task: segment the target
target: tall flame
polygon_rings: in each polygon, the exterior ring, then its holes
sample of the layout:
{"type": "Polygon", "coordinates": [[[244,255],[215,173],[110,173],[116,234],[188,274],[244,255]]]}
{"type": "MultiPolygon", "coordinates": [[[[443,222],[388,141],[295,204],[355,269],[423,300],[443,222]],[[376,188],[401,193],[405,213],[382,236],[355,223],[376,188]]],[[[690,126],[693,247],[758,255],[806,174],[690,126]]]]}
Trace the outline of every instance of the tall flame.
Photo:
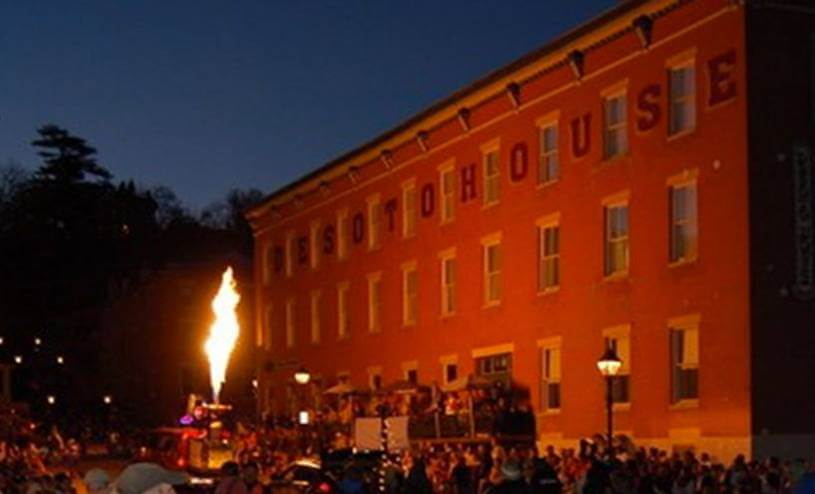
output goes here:
{"type": "Polygon", "coordinates": [[[204,346],[204,350],[208,357],[210,370],[210,377],[214,402],[218,403],[219,396],[225,377],[230,355],[235,345],[240,330],[236,310],[240,297],[237,291],[232,268],[228,266],[222,276],[221,284],[218,292],[212,301],[211,305],[216,318],[210,327],[210,334],[204,346]]]}

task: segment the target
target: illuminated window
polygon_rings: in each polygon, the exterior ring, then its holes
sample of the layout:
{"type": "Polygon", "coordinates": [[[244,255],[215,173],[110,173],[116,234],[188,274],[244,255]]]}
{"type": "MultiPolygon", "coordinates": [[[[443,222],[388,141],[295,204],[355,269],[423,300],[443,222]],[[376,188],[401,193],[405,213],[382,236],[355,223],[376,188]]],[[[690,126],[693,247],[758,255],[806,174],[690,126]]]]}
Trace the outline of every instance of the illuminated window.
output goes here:
{"type": "Polygon", "coordinates": [[[319,343],[321,339],[321,326],[320,305],[321,295],[320,291],[314,291],[311,293],[310,306],[311,338],[311,343],[319,343]]]}
{"type": "Polygon", "coordinates": [[[538,252],[539,256],[538,287],[539,291],[551,290],[558,287],[560,282],[560,232],[559,225],[555,219],[544,224],[538,225],[538,252]]]}
{"type": "Polygon", "coordinates": [[[408,238],[413,237],[416,233],[417,205],[417,196],[415,183],[412,181],[403,185],[402,195],[403,197],[403,213],[402,232],[404,238],[408,238]]]}
{"type": "Polygon", "coordinates": [[[502,266],[500,237],[488,240],[483,243],[483,273],[484,301],[485,305],[491,305],[500,302],[501,296],[501,264],[502,266]]]}
{"type": "Polygon", "coordinates": [[[497,148],[484,153],[483,159],[484,165],[484,197],[483,201],[484,205],[489,205],[497,203],[500,197],[500,175],[499,152],[497,148]]]}
{"type": "Polygon", "coordinates": [[[623,92],[606,98],[604,102],[604,158],[610,158],[624,154],[628,151],[626,109],[626,94],[623,92]]]}
{"type": "Polygon", "coordinates": [[[347,258],[348,254],[348,238],[349,234],[348,221],[348,209],[342,209],[337,214],[337,224],[336,228],[337,240],[337,251],[338,259],[343,260],[347,258]]]}
{"type": "Polygon", "coordinates": [[[696,105],[695,100],[696,92],[694,60],[690,60],[669,69],[669,135],[674,135],[691,130],[696,126],[696,105]]]}
{"type": "Polygon", "coordinates": [[[672,403],[677,403],[686,400],[694,400],[699,398],[698,380],[699,376],[699,332],[698,323],[670,328],[671,388],[672,403]]]}
{"type": "Polygon", "coordinates": [[[286,302],[285,314],[286,316],[286,342],[287,348],[293,348],[295,345],[295,335],[296,331],[295,324],[295,302],[294,298],[289,298],[286,302]]]}
{"type": "Polygon", "coordinates": [[[416,324],[418,307],[417,303],[418,293],[418,276],[415,261],[404,265],[402,270],[403,278],[403,325],[412,325],[416,324]]]}
{"type": "Polygon", "coordinates": [[[697,254],[698,235],[697,220],[697,197],[695,180],[687,183],[676,184],[669,187],[670,201],[670,245],[669,258],[670,262],[676,262],[687,261],[695,259],[697,254]]]}
{"type": "Polygon", "coordinates": [[[349,298],[349,286],[348,282],[342,282],[337,285],[337,291],[338,299],[337,303],[338,313],[338,338],[342,339],[348,337],[350,334],[350,321],[349,298]]]}
{"type": "Polygon", "coordinates": [[[381,331],[381,297],[382,299],[381,288],[382,284],[381,279],[381,273],[373,273],[368,276],[368,328],[370,333],[377,333],[381,331]]]}
{"type": "Polygon", "coordinates": [[[605,276],[620,275],[627,274],[629,265],[629,240],[628,207],[628,203],[620,203],[616,204],[610,204],[605,207],[605,268],[604,272],[605,276]]]}
{"type": "Polygon", "coordinates": [[[440,171],[441,197],[441,222],[442,224],[451,222],[454,218],[455,212],[455,175],[453,166],[451,164],[440,171]]]}
{"type": "Polygon", "coordinates": [[[455,251],[451,250],[441,254],[441,315],[448,316],[454,314],[456,309],[456,264],[455,251]]]}
{"type": "Polygon", "coordinates": [[[379,195],[374,195],[368,199],[368,229],[369,233],[368,238],[368,250],[374,250],[380,248],[381,238],[381,208],[379,195]]]}
{"type": "Polygon", "coordinates": [[[547,184],[558,180],[560,175],[559,164],[558,125],[556,121],[539,128],[539,148],[540,152],[539,156],[538,181],[539,184],[547,184]]]}
{"type": "Polygon", "coordinates": [[[550,412],[559,410],[561,407],[561,350],[560,339],[548,343],[541,347],[541,410],[550,412]]]}

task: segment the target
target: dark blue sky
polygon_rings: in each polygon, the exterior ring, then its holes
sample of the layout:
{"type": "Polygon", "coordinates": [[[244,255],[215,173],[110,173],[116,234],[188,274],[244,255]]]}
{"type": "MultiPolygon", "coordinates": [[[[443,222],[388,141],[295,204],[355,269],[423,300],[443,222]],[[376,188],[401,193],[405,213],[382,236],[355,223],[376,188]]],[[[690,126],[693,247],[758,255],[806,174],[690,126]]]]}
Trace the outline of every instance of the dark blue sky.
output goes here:
{"type": "Polygon", "coordinates": [[[38,126],[49,121],[66,127],[98,148],[100,161],[119,179],[132,178],[146,186],[162,184],[172,187],[187,205],[197,208],[222,197],[231,187],[257,187],[267,193],[393,126],[429,104],[540,45],[613,5],[616,0],[456,1],[222,1],[0,0],[0,163],[12,159],[32,169],[38,162],[29,144],[38,126]]]}

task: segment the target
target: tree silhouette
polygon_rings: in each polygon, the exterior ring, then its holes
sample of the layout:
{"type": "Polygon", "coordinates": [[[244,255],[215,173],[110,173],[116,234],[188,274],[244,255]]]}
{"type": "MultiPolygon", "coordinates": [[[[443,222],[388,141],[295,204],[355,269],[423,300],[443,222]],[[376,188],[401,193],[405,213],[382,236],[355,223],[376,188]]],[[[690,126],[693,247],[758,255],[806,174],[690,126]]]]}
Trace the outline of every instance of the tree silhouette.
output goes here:
{"type": "Polygon", "coordinates": [[[73,183],[83,181],[89,175],[105,181],[110,179],[112,175],[108,170],[98,164],[95,159],[96,149],[87,144],[85,140],[70,134],[67,130],[53,124],[48,124],[41,127],[37,130],[40,137],[31,142],[33,146],[39,149],[37,154],[44,159],[44,163],[37,172],[37,177],[42,180],[63,183],[73,183]]]}

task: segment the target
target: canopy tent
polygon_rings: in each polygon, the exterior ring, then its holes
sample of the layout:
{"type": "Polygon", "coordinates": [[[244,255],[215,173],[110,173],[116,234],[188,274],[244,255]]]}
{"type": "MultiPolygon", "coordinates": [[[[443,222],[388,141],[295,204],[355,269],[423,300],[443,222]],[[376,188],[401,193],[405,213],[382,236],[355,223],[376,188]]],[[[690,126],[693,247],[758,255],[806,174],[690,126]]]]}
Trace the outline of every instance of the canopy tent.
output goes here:
{"type": "Polygon", "coordinates": [[[323,391],[323,394],[332,395],[341,395],[350,394],[356,392],[355,388],[349,384],[345,383],[339,383],[323,391]]]}
{"type": "Polygon", "coordinates": [[[384,387],[381,391],[384,393],[405,394],[415,394],[424,391],[428,391],[431,389],[427,386],[418,384],[405,380],[398,380],[384,387]]]}

